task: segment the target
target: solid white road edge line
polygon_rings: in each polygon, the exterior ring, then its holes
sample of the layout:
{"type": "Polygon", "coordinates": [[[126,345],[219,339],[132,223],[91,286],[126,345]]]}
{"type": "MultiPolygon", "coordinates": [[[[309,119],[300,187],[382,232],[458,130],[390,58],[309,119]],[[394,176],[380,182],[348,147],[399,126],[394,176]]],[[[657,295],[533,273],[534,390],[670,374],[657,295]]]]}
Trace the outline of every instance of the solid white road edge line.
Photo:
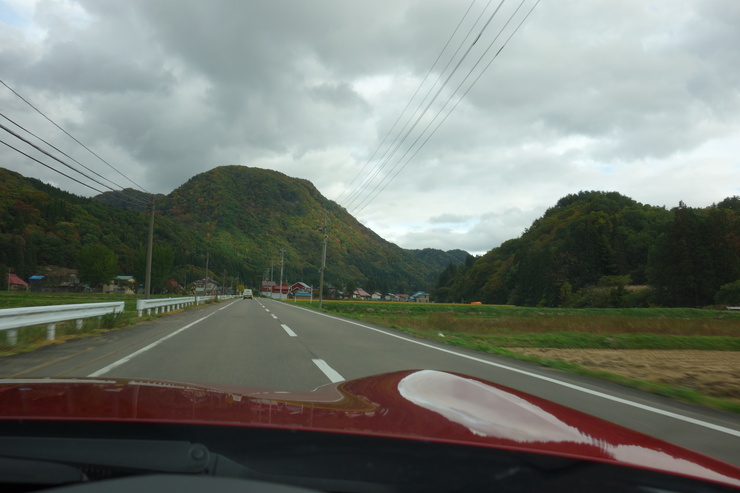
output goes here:
{"type": "Polygon", "coordinates": [[[341,382],[345,380],[342,376],[327,364],[324,360],[320,359],[311,359],[314,363],[329,379],[333,383],[341,382]]]}
{"type": "Polygon", "coordinates": [[[119,366],[124,364],[140,354],[141,354],[158,345],[168,339],[182,332],[208,318],[223,309],[231,305],[231,303],[223,307],[171,333],[123,358],[99,370],[88,375],[88,378],[97,377],[102,375],[119,366]]]}
{"type": "Polygon", "coordinates": [[[286,305],[315,314],[354,325],[435,350],[455,355],[491,366],[521,374],[602,398],[686,422],[734,436],[740,437],[740,431],[693,418],[618,397],[538,374],[472,356],[436,346],[388,332],[356,322],[297,306],[286,305]]]}
{"type": "Polygon", "coordinates": [[[289,336],[293,337],[297,337],[297,334],[290,329],[286,324],[281,324],[281,327],[286,331],[289,336]]]}

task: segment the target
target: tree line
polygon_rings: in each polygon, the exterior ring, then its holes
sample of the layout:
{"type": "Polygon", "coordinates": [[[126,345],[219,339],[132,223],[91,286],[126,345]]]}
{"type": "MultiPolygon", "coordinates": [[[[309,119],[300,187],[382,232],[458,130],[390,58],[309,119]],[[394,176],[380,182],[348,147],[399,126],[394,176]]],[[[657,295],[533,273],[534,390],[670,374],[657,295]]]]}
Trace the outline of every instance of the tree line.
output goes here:
{"type": "Polygon", "coordinates": [[[691,208],[682,202],[672,209],[641,204],[616,192],[582,192],[562,198],[518,238],[510,240],[477,258],[469,257],[464,264],[450,265],[441,274],[432,295],[439,302],[460,302],[481,301],[486,303],[534,306],[589,307],[675,306],[690,307],[740,303],[736,293],[740,290],[740,197],[732,197],[706,208],[691,208]]]}

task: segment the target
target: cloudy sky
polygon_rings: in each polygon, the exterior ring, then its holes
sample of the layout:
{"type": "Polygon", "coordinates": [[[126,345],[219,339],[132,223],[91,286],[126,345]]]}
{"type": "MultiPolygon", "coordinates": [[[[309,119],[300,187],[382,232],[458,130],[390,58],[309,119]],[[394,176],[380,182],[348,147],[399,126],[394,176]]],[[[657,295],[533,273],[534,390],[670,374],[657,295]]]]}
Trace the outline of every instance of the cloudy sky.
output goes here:
{"type": "MultiPolygon", "coordinates": [[[[96,159],[0,84],[0,113],[30,130],[121,187],[138,185],[151,192],[168,193],[194,175],[217,166],[235,164],[272,169],[313,182],[324,196],[336,201],[381,236],[406,248],[459,248],[479,254],[519,235],[562,196],[582,190],[614,190],[644,203],[674,207],[681,200],[697,208],[740,193],[740,4],[737,0],[691,1],[669,0],[507,0],[494,15],[500,0],[245,1],[239,0],[0,0],[0,78],[108,163],[96,159]]],[[[0,165],[82,195],[95,193],[0,144],[0,165]]],[[[1,140],[61,170],[62,166],[0,130],[1,140]]],[[[22,134],[6,117],[0,123],[22,134]]]]}

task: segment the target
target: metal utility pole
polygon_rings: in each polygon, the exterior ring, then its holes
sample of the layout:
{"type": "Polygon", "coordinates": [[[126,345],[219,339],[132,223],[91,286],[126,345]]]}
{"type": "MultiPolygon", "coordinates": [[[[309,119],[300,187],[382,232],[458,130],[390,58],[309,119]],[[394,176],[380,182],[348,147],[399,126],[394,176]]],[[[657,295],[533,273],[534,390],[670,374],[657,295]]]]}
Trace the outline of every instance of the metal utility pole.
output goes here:
{"type": "Polygon", "coordinates": [[[279,299],[283,299],[283,275],[284,259],[284,255],[285,249],[283,248],[279,251],[281,251],[281,258],[280,279],[280,292],[279,299]]]}
{"type": "Polygon", "coordinates": [[[150,217],[148,235],[147,253],[145,277],[145,299],[149,299],[151,291],[151,271],[152,261],[153,239],[154,213],[155,213],[154,206],[154,195],[150,195],[150,217]]]}
{"type": "Polygon", "coordinates": [[[324,216],[324,223],[323,227],[318,227],[319,231],[323,231],[323,244],[322,263],[320,271],[320,278],[319,301],[319,309],[322,309],[323,299],[324,273],[326,264],[327,236],[327,215],[325,211],[324,216]]]}

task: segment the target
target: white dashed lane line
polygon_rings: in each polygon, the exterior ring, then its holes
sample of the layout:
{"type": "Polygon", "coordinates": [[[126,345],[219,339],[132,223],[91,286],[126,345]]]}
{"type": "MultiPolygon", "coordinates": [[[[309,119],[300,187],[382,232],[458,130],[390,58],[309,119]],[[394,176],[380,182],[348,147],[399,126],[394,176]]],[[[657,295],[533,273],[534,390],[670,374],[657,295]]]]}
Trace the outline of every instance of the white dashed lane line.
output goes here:
{"type": "Polygon", "coordinates": [[[283,324],[281,324],[281,326],[286,332],[289,336],[293,337],[297,337],[297,334],[290,329],[287,325],[283,324]]]}
{"type": "Polygon", "coordinates": [[[314,364],[327,376],[332,383],[340,382],[346,380],[341,375],[332,368],[322,359],[313,359],[314,364]]]}
{"type": "MultiPolygon", "coordinates": [[[[346,379],[330,366],[322,359],[312,359],[313,363],[317,366],[332,383],[342,382],[346,379]]],[[[298,337],[296,333],[286,324],[281,324],[281,326],[290,337],[298,337]]],[[[275,319],[279,318],[273,313],[270,315],[275,319]]],[[[270,311],[265,308],[268,312],[270,311]]]]}

